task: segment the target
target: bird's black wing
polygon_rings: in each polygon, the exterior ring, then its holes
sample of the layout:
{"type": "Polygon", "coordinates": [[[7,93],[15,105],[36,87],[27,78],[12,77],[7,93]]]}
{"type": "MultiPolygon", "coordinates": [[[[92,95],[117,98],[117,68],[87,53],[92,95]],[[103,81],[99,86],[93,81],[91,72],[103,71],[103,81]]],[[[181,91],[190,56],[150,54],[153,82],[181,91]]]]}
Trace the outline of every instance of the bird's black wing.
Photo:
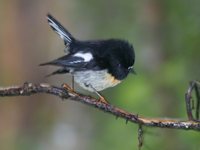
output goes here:
{"type": "Polygon", "coordinates": [[[52,65],[59,66],[65,68],[66,71],[67,69],[73,72],[73,71],[90,70],[97,70],[99,67],[96,62],[93,56],[90,52],[76,52],[78,53],[70,54],[66,55],[57,59],[46,63],[40,64],[40,66],[48,65],[52,65]]]}
{"type": "Polygon", "coordinates": [[[45,76],[46,77],[47,77],[58,74],[62,74],[69,73],[71,71],[69,69],[65,68],[62,68],[58,69],[55,71],[45,76]]]}

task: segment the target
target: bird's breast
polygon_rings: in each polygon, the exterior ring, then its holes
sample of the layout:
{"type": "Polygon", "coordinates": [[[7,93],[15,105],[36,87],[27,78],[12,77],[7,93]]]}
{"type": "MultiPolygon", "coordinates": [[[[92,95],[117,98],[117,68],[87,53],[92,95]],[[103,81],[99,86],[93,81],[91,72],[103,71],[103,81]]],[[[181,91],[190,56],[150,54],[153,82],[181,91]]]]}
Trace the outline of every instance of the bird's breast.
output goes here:
{"type": "Polygon", "coordinates": [[[94,88],[97,91],[101,91],[107,88],[112,87],[120,83],[121,81],[116,79],[115,77],[110,74],[109,74],[107,70],[103,70],[97,71],[90,70],[88,71],[82,71],[74,72],[74,79],[76,83],[77,83],[83,88],[89,91],[94,91],[94,88]]]}

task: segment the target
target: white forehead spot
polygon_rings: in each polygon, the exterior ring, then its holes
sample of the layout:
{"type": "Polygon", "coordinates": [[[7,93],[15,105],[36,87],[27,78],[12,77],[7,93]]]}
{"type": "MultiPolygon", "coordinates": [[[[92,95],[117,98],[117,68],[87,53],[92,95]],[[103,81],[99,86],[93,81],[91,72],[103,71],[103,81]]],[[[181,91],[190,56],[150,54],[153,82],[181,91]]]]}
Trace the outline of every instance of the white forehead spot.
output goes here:
{"type": "Polygon", "coordinates": [[[79,52],[77,53],[73,56],[83,58],[85,62],[88,62],[92,60],[93,58],[92,54],[88,52],[86,53],[79,52]]]}
{"type": "Polygon", "coordinates": [[[133,69],[133,66],[129,66],[128,69],[129,70],[133,69]]]}

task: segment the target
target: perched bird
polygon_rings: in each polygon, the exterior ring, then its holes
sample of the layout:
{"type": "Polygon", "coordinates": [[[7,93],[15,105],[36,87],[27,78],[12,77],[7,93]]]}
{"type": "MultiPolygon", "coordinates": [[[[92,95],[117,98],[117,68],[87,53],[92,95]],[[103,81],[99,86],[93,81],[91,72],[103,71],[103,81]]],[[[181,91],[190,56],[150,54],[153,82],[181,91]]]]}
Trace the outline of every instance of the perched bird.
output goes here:
{"type": "Polygon", "coordinates": [[[75,82],[79,84],[83,88],[91,92],[95,92],[101,98],[99,99],[106,103],[108,102],[101,96],[99,92],[107,88],[115,86],[120,83],[124,79],[125,79],[130,72],[134,73],[133,67],[135,60],[135,55],[134,50],[131,44],[126,41],[117,39],[82,41],[76,39],[52,16],[49,13],[47,16],[48,22],[51,27],[64,41],[64,43],[69,53],[64,56],[59,58],[52,61],[46,63],[40,64],[42,66],[47,65],[51,65],[58,66],[61,68],[50,74],[51,75],[67,73],[71,73],[73,75],[75,82]]]}

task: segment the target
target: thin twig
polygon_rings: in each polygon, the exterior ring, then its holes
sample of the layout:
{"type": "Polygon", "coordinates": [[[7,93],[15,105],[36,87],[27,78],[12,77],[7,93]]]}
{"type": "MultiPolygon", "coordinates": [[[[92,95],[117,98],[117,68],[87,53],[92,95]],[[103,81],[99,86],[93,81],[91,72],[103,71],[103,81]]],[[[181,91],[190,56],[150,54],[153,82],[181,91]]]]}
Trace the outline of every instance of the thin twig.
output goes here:
{"type": "Polygon", "coordinates": [[[139,124],[138,129],[138,149],[140,150],[142,148],[143,144],[143,129],[141,124],[139,124]]]}
{"type": "Polygon", "coordinates": [[[165,128],[178,129],[191,130],[200,131],[200,123],[193,121],[181,121],[177,119],[161,119],[147,118],[139,116],[136,114],[130,113],[126,111],[116,107],[112,105],[103,103],[94,98],[77,93],[76,94],[72,93],[61,87],[58,87],[47,84],[42,83],[38,84],[28,83],[23,84],[25,85],[20,86],[16,86],[0,88],[0,95],[1,97],[10,96],[29,96],[34,94],[43,93],[51,94],[59,97],[62,99],[67,99],[83,103],[90,106],[97,108],[103,111],[111,114],[117,117],[120,117],[130,122],[131,122],[144,126],[154,127],[165,128]]]}
{"type": "Polygon", "coordinates": [[[192,96],[191,97],[194,86],[194,82],[193,82],[191,83],[190,84],[190,85],[185,95],[185,99],[186,107],[187,115],[189,120],[193,120],[194,118],[192,112],[191,102],[192,96]]]}
{"type": "Polygon", "coordinates": [[[196,112],[195,116],[196,114],[196,119],[199,120],[199,116],[200,106],[200,97],[199,86],[198,88],[199,84],[200,83],[196,82],[195,86],[196,100],[197,98],[196,107],[196,112]]]}
{"type": "Polygon", "coordinates": [[[199,118],[200,100],[200,95],[199,91],[200,83],[197,81],[192,81],[191,80],[190,85],[185,95],[186,108],[188,119],[192,121],[200,122],[199,118]],[[195,119],[192,113],[192,112],[194,105],[194,99],[192,97],[192,93],[194,89],[196,96],[196,104],[195,117],[196,117],[195,119]],[[192,107],[191,105],[192,103],[192,107]]]}

